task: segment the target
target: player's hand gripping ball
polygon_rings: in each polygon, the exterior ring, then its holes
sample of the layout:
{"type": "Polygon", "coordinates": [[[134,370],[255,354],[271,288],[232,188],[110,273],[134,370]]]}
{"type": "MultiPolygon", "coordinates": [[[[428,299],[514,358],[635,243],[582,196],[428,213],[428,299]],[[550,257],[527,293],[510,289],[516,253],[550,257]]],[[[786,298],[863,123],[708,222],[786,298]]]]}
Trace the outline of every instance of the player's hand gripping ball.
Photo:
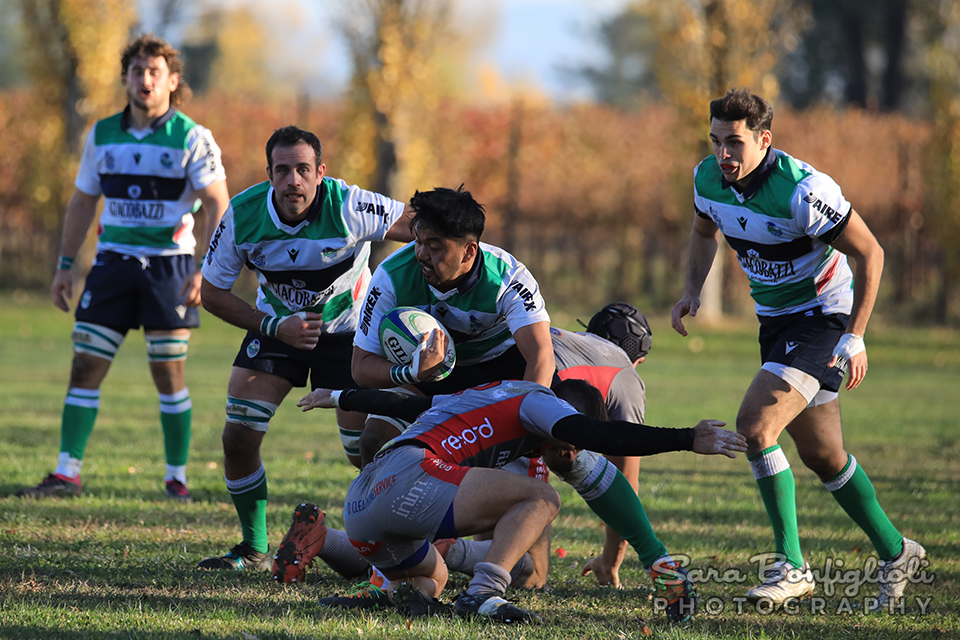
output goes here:
{"type": "Polygon", "coordinates": [[[421,337],[425,334],[429,334],[435,329],[439,329],[447,335],[447,347],[443,363],[434,375],[429,378],[430,382],[445,379],[453,371],[456,360],[456,354],[453,340],[446,328],[428,313],[413,307],[397,307],[385,315],[380,323],[379,332],[380,343],[388,360],[397,365],[413,365],[416,357],[426,343],[421,343],[421,337]]]}

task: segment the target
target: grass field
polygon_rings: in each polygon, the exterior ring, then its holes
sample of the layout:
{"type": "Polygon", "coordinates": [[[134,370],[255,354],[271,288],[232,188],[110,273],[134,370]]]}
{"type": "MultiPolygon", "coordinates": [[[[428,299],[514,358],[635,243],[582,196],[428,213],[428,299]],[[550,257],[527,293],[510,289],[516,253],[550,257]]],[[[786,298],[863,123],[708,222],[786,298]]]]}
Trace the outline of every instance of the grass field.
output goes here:
{"type": "MultiPolygon", "coordinates": [[[[26,502],[11,496],[21,485],[34,484],[55,467],[61,410],[71,355],[69,336],[72,320],[41,298],[19,293],[0,297],[0,638],[86,639],[417,638],[596,638],[604,640],[645,637],[644,628],[661,638],[959,638],[960,634],[960,438],[957,416],[960,375],[960,336],[952,331],[875,329],[867,339],[871,369],[861,389],[842,395],[847,444],[875,483],[882,505],[904,534],[924,543],[931,557],[930,584],[910,585],[903,615],[865,616],[861,605],[877,588],[868,583],[847,599],[839,582],[855,576],[829,574],[838,581],[818,586],[818,596],[795,611],[770,614],[737,604],[757,573],[749,557],[772,547],[772,535],[746,461],[667,454],[642,461],[641,497],[662,540],[674,552],[690,555],[692,568],[713,576],[698,589],[706,610],[691,623],[672,629],[650,608],[648,582],[631,551],[620,574],[626,589],[601,588],[579,568],[601,548],[603,534],[581,499],[556,481],[565,504],[554,526],[554,548],[563,547],[566,557],[554,555],[548,590],[510,595],[545,618],[544,624],[519,628],[456,620],[407,620],[394,613],[346,614],[319,609],[315,600],[350,586],[323,566],[297,587],[277,587],[266,574],[206,572],[193,568],[200,559],[225,552],[240,539],[237,519],[223,483],[220,436],[227,378],[242,333],[207,315],[191,342],[188,381],[194,404],[194,427],[189,479],[196,501],[186,506],[163,500],[163,463],[156,394],[148,375],[141,333],[129,335],[103,387],[99,419],[86,454],[83,495],[77,499],[26,502]]],[[[648,388],[648,423],[686,427],[707,416],[733,422],[740,399],[756,368],[755,326],[708,331],[693,325],[693,339],[676,337],[663,318],[654,318],[654,350],[640,369],[648,388]]],[[[263,449],[271,499],[268,515],[271,543],[276,546],[288,526],[292,507],[305,499],[320,504],[332,526],[340,527],[343,496],[356,471],[345,462],[330,412],[298,413],[291,396],[275,417],[263,449]]],[[[802,544],[814,569],[862,567],[873,551],[867,538],[848,520],[785,439],[783,445],[796,474],[802,544]]],[[[452,598],[467,582],[463,576],[453,576],[445,595],[452,598]]]]}

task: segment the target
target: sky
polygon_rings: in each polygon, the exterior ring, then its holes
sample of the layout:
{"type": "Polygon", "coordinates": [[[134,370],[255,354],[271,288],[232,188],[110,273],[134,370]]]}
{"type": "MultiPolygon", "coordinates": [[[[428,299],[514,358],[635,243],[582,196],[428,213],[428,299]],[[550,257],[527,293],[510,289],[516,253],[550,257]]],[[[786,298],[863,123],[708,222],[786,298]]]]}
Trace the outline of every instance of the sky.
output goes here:
{"type": "MultiPolygon", "coordinates": [[[[603,53],[591,38],[590,33],[602,20],[616,14],[630,0],[456,0],[458,27],[477,39],[475,64],[493,68],[506,83],[532,85],[556,101],[573,100],[587,96],[587,87],[561,72],[562,67],[572,67],[603,60],[603,53]]],[[[348,0],[275,0],[260,3],[249,0],[207,0],[226,5],[246,5],[258,14],[274,43],[273,66],[280,64],[279,75],[297,65],[287,65],[286,60],[296,60],[305,51],[311,51],[318,62],[310,72],[299,68],[291,70],[316,94],[333,95],[342,91],[351,72],[347,47],[333,25],[335,7],[349,4],[348,0]]],[[[141,14],[145,27],[150,28],[156,0],[141,0],[141,14]]]]}

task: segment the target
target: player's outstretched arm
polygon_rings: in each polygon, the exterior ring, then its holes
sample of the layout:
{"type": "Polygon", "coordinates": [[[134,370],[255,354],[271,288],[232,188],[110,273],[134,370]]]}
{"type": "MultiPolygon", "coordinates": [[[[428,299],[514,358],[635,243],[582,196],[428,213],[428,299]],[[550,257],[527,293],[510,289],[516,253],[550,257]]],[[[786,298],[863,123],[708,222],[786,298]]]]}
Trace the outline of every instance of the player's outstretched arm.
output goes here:
{"type": "Polygon", "coordinates": [[[318,388],[302,398],[297,404],[304,412],[316,408],[338,408],[348,411],[356,411],[396,417],[408,421],[413,421],[422,413],[430,408],[433,400],[428,397],[411,395],[387,390],[365,389],[353,389],[340,391],[318,388]]]}
{"type": "Polygon", "coordinates": [[[721,454],[734,458],[737,452],[746,452],[746,439],[738,433],[720,428],[725,422],[705,419],[693,428],[677,429],[656,427],[625,422],[596,420],[580,413],[563,417],[552,427],[551,434],[557,439],[583,449],[602,454],[634,456],[646,456],[673,451],[692,451],[706,455],[721,454]]]}
{"type": "Polygon", "coordinates": [[[688,335],[681,318],[687,315],[696,316],[700,306],[700,292],[712,266],[719,244],[719,229],[713,221],[695,215],[688,250],[688,265],[685,288],[683,296],[673,308],[671,314],[671,323],[674,330],[684,336],[688,335]]]}
{"type": "Polygon", "coordinates": [[[692,451],[704,455],[724,455],[730,458],[736,458],[736,452],[747,452],[747,446],[746,439],[739,433],[721,428],[726,422],[711,420],[702,420],[694,429],[694,439],[692,451]]]}

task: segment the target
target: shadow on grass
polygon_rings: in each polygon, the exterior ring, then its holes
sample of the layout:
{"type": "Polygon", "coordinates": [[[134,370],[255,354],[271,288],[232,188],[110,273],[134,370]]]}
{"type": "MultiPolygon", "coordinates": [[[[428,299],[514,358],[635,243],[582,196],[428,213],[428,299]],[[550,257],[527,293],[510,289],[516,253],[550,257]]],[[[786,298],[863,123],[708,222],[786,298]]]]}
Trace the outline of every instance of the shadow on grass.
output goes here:
{"type": "MultiPolygon", "coordinates": [[[[14,638],[18,640],[88,640],[92,637],[103,640],[169,640],[173,638],[185,638],[193,640],[237,640],[238,633],[223,635],[203,633],[199,628],[188,632],[166,631],[157,631],[153,632],[134,629],[108,632],[84,630],[70,631],[52,627],[16,625],[0,624],[0,638],[14,638]]],[[[289,634],[255,629],[251,629],[245,632],[259,638],[274,640],[303,637],[289,634]]]]}

